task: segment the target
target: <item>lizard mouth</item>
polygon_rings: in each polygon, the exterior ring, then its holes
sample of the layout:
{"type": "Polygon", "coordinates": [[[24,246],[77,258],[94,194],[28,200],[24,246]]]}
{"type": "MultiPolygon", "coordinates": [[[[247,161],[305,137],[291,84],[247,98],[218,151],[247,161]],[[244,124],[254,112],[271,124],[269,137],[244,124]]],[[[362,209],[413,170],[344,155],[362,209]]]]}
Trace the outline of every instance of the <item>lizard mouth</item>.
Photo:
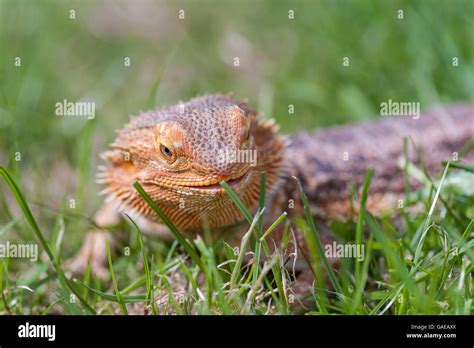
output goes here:
{"type": "Polygon", "coordinates": [[[220,184],[222,181],[225,182],[233,189],[240,187],[242,184],[246,179],[250,173],[250,171],[247,171],[235,178],[220,181],[220,182],[214,183],[207,185],[193,186],[189,186],[187,187],[192,189],[199,190],[211,190],[224,191],[224,189],[220,184]]]}

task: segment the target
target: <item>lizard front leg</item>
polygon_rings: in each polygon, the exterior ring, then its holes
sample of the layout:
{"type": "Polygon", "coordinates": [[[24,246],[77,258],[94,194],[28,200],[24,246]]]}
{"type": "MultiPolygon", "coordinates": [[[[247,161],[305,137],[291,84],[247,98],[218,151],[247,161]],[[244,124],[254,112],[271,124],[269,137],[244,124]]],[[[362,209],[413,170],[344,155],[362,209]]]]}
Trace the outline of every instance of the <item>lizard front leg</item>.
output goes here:
{"type": "MultiPolygon", "coordinates": [[[[117,211],[114,203],[107,203],[94,215],[94,222],[97,228],[90,230],[86,232],[81,247],[74,257],[66,262],[66,269],[74,273],[84,273],[88,263],[90,263],[92,272],[100,278],[105,278],[108,274],[106,244],[107,239],[112,247],[116,246],[117,236],[111,233],[111,228],[114,227],[127,217],[117,211]]],[[[163,240],[172,240],[173,236],[167,227],[163,224],[145,219],[138,215],[130,214],[130,218],[137,224],[141,232],[163,240]]]]}
{"type": "Polygon", "coordinates": [[[94,221],[97,227],[86,232],[81,246],[77,254],[67,261],[65,265],[66,269],[74,273],[84,273],[89,262],[93,274],[102,279],[106,277],[108,273],[107,266],[107,261],[106,242],[108,239],[110,244],[115,245],[113,237],[109,229],[113,226],[117,225],[121,219],[120,214],[115,211],[111,203],[107,203],[95,214],[94,221]]]}

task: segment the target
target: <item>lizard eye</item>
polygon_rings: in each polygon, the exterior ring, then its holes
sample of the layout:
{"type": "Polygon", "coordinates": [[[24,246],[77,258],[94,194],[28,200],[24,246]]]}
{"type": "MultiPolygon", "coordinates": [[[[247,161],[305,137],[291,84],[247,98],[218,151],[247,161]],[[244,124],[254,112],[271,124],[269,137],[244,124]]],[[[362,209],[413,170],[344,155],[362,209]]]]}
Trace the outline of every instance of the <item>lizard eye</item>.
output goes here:
{"type": "Polygon", "coordinates": [[[173,157],[173,153],[172,152],[169,148],[164,145],[161,144],[160,146],[160,150],[161,152],[166,158],[171,159],[173,157]]]}

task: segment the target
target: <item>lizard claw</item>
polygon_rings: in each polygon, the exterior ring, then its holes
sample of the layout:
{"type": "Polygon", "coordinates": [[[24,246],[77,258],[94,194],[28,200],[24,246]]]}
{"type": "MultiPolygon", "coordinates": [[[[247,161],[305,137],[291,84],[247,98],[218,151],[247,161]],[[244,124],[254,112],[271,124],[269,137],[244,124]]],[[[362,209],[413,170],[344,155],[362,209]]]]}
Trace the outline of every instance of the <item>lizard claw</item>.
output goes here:
{"type": "Polygon", "coordinates": [[[66,261],[65,266],[66,270],[75,273],[84,274],[88,263],[90,263],[91,271],[94,275],[101,279],[107,278],[109,273],[107,266],[107,262],[106,241],[107,239],[111,240],[109,231],[103,230],[94,230],[86,233],[81,247],[77,254],[67,261],[66,261]]]}

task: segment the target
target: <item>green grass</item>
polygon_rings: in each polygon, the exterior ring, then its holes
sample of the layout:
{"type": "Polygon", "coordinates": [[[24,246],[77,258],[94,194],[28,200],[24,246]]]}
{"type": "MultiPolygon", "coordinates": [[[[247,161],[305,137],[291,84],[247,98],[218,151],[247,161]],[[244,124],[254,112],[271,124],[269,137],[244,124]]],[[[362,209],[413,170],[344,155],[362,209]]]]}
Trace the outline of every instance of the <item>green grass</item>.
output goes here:
{"type": "Polygon", "coordinates": [[[172,244],[144,236],[131,219],[110,228],[112,232],[123,237],[109,255],[110,279],[98,279],[90,269],[78,280],[64,270],[63,261],[76,253],[86,231],[95,228],[93,216],[102,203],[94,177],[98,156],[116,136],[113,131],[127,122],[129,115],[158,105],[171,104],[205,92],[233,91],[238,98],[248,97],[251,105],[279,122],[283,132],[294,132],[311,128],[360,121],[377,115],[380,102],[388,100],[419,101],[423,110],[433,105],[474,100],[473,2],[468,0],[444,1],[296,1],[183,1],[133,2],[137,12],[124,5],[105,8],[106,2],[0,0],[0,164],[3,168],[0,189],[0,241],[35,241],[43,253],[38,262],[0,258],[0,314],[103,313],[233,313],[450,314],[472,314],[472,280],[474,199],[472,166],[453,162],[440,164],[439,173],[446,169],[446,176],[432,178],[409,162],[403,163],[406,183],[411,176],[424,183],[419,193],[405,189],[404,208],[378,218],[370,216],[364,208],[370,183],[370,168],[364,186],[352,188],[353,203],[361,212],[348,221],[330,221],[329,228],[339,243],[364,242],[367,257],[362,261],[343,259],[336,268],[321,253],[319,224],[309,215],[289,219],[284,211],[268,230],[262,225],[266,203],[265,191],[261,192],[258,213],[252,214],[224,184],[227,192],[244,215],[249,234],[236,249],[205,230],[200,238],[189,238],[167,223],[176,239],[172,244]],[[317,281],[303,308],[295,303],[289,285],[293,275],[284,256],[294,230],[302,230],[310,248],[310,255],[303,255],[317,281]],[[96,101],[96,118],[92,121],[54,116],[54,104],[64,99],[96,101]],[[274,250],[270,241],[276,227],[285,230],[284,242],[274,250]],[[234,56],[241,55],[241,67],[235,68],[231,63],[234,56]],[[177,10],[186,9],[186,21],[177,20],[177,10]],[[123,57],[131,57],[132,66],[124,68],[123,57]],[[295,21],[288,20],[288,9],[295,9],[295,21]],[[350,67],[342,67],[342,57],[350,57],[350,67]],[[76,9],[76,20],[69,20],[69,9],[76,9]],[[404,20],[396,19],[398,9],[404,9],[404,20]],[[452,67],[452,57],[458,57],[460,66],[452,67]],[[21,57],[22,67],[14,66],[15,57],[21,57]],[[295,109],[295,115],[288,112],[290,103],[295,109]]]}
{"type": "MultiPolygon", "coordinates": [[[[232,249],[224,242],[213,245],[198,237],[193,240],[187,238],[167,219],[138,183],[134,186],[175,235],[179,248],[171,247],[166,256],[152,249],[153,243],[146,243],[137,225],[130,218],[130,240],[136,232],[140,243],[132,248],[131,256],[113,256],[107,243],[107,255],[110,271],[110,280],[98,280],[88,271],[83,282],[66,276],[39,227],[18,187],[4,169],[0,168],[3,177],[49,258],[32,265],[33,271],[48,274],[47,282],[26,281],[21,278],[10,279],[10,263],[8,259],[1,261],[0,274],[1,311],[5,313],[48,313],[52,311],[69,314],[106,313],[129,313],[178,314],[268,314],[288,313],[327,314],[469,314],[473,313],[472,271],[474,219],[469,220],[456,201],[460,195],[450,193],[451,187],[444,187],[449,170],[448,164],[439,182],[429,189],[436,191],[430,201],[419,201],[430,207],[427,213],[405,215],[408,228],[402,232],[386,218],[376,219],[363,208],[352,226],[354,238],[345,242],[363,242],[367,248],[364,261],[344,259],[337,269],[325,257],[316,225],[308,209],[306,196],[301,192],[307,213],[306,220],[300,227],[309,231],[306,236],[315,277],[313,302],[295,303],[290,300],[291,280],[283,257],[286,245],[281,245],[272,251],[266,241],[273,228],[287,218],[285,213],[263,234],[259,222],[265,210],[261,209],[253,216],[226,184],[222,183],[232,199],[250,221],[248,232],[243,236],[239,249],[232,249]],[[60,297],[53,303],[35,293],[60,292],[60,297]],[[456,220],[439,212],[448,209],[462,217],[463,225],[458,225],[456,220]],[[122,267],[133,267],[140,271],[135,276],[129,272],[119,271],[122,267]],[[266,258],[262,266],[259,261],[258,247],[262,247],[266,258]],[[244,255],[249,252],[253,255],[251,260],[244,262],[244,255]],[[71,301],[70,293],[74,293],[80,302],[71,301]],[[257,236],[255,244],[249,243],[252,234],[257,236]],[[48,272],[48,266],[54,267],[55,273],[48,272]],[[110,291],[99,290],[102,285],[110,291]],[[88,290],[82,296],[80,290],[88,290]]],[[[364,207],[372,173],[369,168],[359,203],[364,207]]]]}

